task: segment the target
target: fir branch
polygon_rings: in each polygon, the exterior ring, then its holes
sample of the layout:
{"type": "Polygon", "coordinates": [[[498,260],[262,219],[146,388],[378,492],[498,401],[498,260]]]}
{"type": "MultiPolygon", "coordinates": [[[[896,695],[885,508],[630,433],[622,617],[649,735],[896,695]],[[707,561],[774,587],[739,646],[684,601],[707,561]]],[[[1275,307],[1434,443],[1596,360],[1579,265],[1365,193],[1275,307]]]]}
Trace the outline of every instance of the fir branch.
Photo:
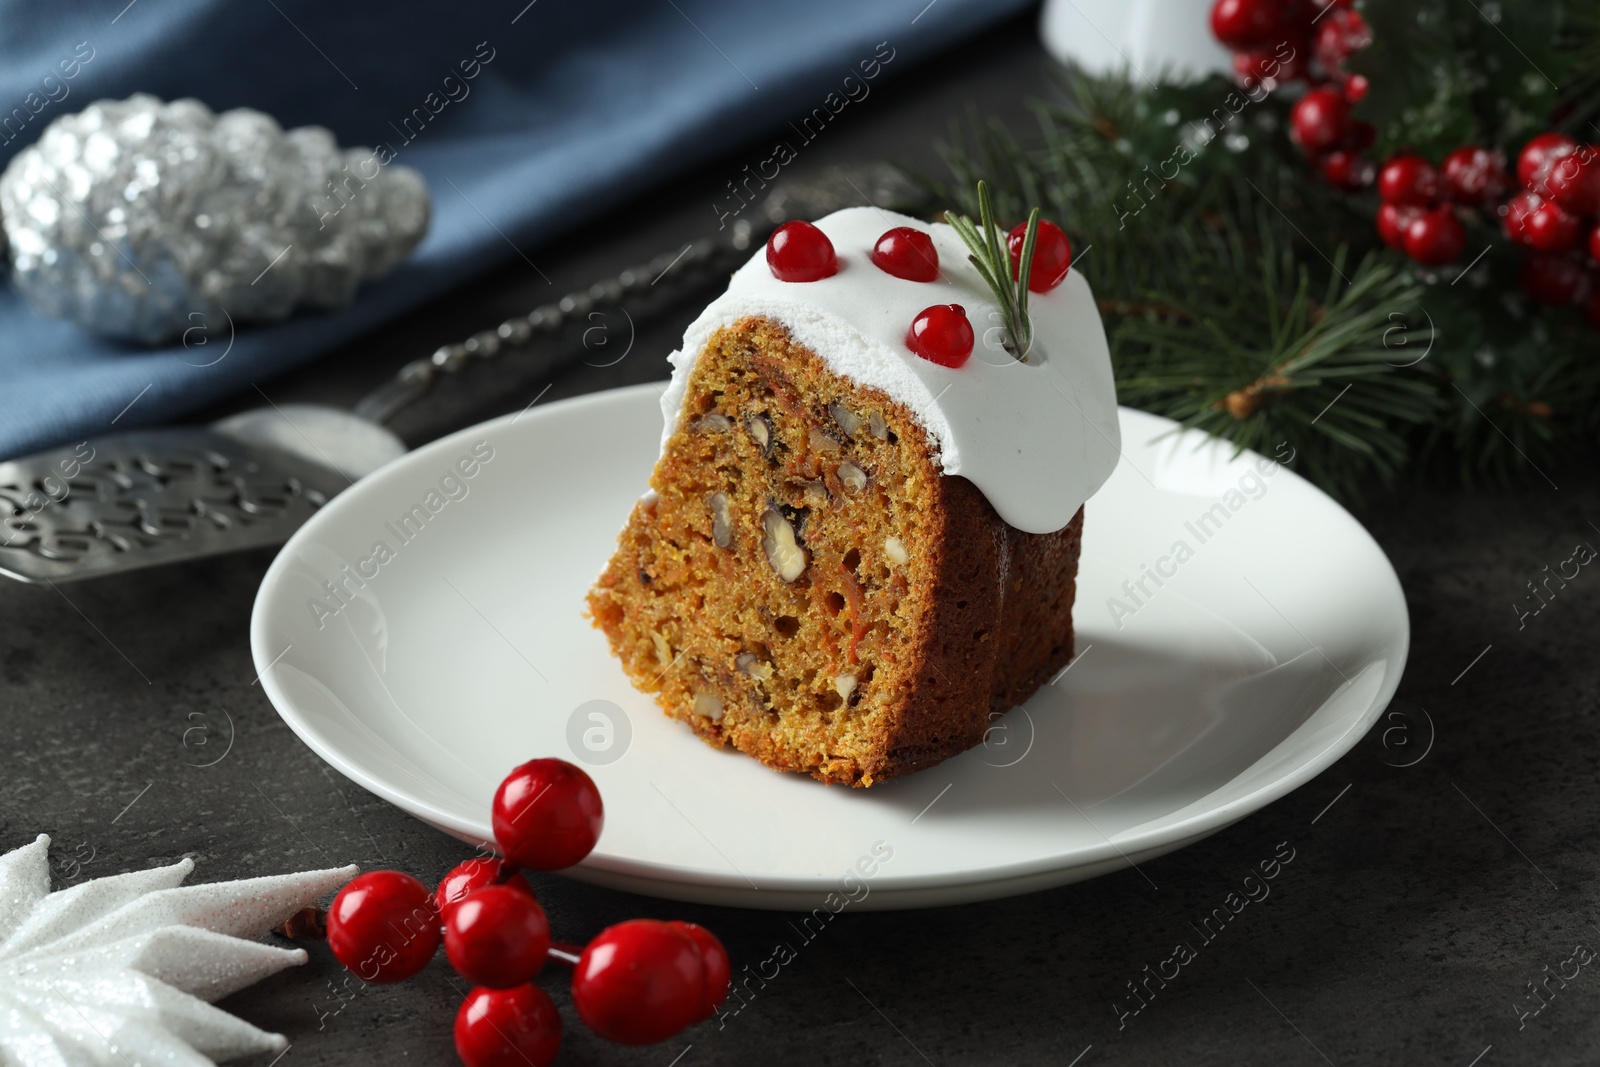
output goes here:
{"type": "Polygon", "coordinates": [[[1028,286],[1039,221],[1039,209],[1034,207],[1028,217],[1016,278],[1013,274],[1009,251],[996,221],[992,198],[986,182],[979,180],[976,185],[979,215],[979,221],[976,225],[971,218],[951,212],[946,212],[946,220],[969,249],[969,260],[995,295],[1005,326],[1003,344],[1007,352],[1026,364],[1032,344],[1032,326],[1028,311],[1028,286]]]}

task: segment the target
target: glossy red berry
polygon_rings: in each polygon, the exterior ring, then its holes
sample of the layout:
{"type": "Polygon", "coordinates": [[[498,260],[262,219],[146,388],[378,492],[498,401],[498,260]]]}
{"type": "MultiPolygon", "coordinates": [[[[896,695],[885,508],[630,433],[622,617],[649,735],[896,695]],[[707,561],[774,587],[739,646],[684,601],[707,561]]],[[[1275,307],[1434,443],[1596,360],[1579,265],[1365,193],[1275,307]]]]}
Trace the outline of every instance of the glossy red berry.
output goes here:
{"type": "Polygon", "coordinates": [[[542,969],[550,943],[549,925],[541,907],[531,895],[510,886],[494,885],[476,890],[454,905],[443,929],[446,954],[457,973],[475,985],[503,989],[527,983],[542,969]]]}
{"type": "MultiPolygon", "coordinates": [[[[1069,272],[1072,259],[1072,248],[1069,239],[1059,226],[1048,220],[1042,218],[1038,224],[1028,284],[1029,291],[1037,293],[1047,292],[1059,286],[1069,272]]],[[[1013,281],[1020,277],[1022,252],[1027,228],[1023,222],[1012,229],[1007,236],[1007,247],[1011,262],[1013,281]]]]}
{"type": "Polygon", "coordinates": [[[454,1025],[454,1041],[457,1052],[465,1067],[549,1067],[559,1051],[562,1030],[559,1013],[548,995],[537,986],[523,985],[510,989],[473,989],[457,1012],[454,1025]]]}
{"type": "Polygon", "coordinates": [[[1268,82],[1270,87],[1301,79],[1305,76],[1305,63],[1306,49],[1301,42],[1296,42],[1290,51],[1275,46],[1239,51],[1233,53],[1232,62],[1237,81],[1248,87],[1256,81],[1268,82]]]}
{"type": "Polygon", "coordinates": [[[906,345],[916,355],[943,366],[957,368],[964,364],[972,353],[975,337],[964,308],[957,304],[929,306],[914,318],[906,336],[906,345]]]}
{"type": "Polygon", "coordinates": [[[492,823],[495,837],[507,861],[518,867],[539,870],[555,870],[576,865],[592,851],[600,835],[604,820],[602,800],[594,782],[583,770],[562,759],[534,759],[515,768],[496,791],[492,807],[492,823]]]}
{"type": "Polygon", "coordinates": [[[1553,154],[1564,154],[1576,148],[1577,142],[1565,133],[1547,132],[1536,136],[1526,143],[1517,158],[1517,180],[1525,187],[1532,187],[1537,172],[1553,154]]]}
{"type": "Polygon", "coordinates": [[[781,225],[769,238],[766,248],[767,262],[773,276],[784,282],[810,282],[833,276],[838,270],[837,258],[832,242],[818,227],[806,221],[794,220],[781,225]]]}
{"type": "Polygon", "coordinates": [[[693,938],[665,922],[636,918],[605,929],[586,947],[573,971],[572,986],[573,1003],[581,1018],[599,1036],[622,1044],[641,1045],[662,1041],[704,1017],[708,984],[701,950],[693,938]]]}
{"type": "Polygon", "coordinates": [[[1313,50],[1318,61],[1326,71],[1332,74],[1340,71],[1345,60],[1369,46],[1373,39],[1371,27],[1359,12],[1349,7],[1340,7],[1318,18],[1315,25],[1313,50]]]}
{"type": "Polygon", "coordinates": [[[1359,103],[1367,94],[1370,88],[1370,80],[1362,74],[1351,74],[1343,82],[1343,94],[1346,100],[1353,105],[1359,103]]]}
{"type": "Polygon", "coordinates": [[[435,954],[440,942],[440,920],[428,889],[413,877],[398,871],[373,871],[353,879],[336,896],[329,909],[326,922],[328,947],[345,967],[367,982],[379,983],[399,982],[419,972],[435,954]]]}
{"type": "Polygon", "coordinates": [[[1293,135],[1303,148],[1312,153],[1320,153],[1338,146],[1348,132],[1350,125],[1350,105],[1340,92],[1325,86],[1307,92],[1294,106],[1291,112],[1291,123],[1293,135]]]}
{"type": "Polygon", "coordinates": [[[1525,191],[1514,196],[1507,202],[1504,223],[1505,234],[1514,242],[1542,252],[1564,252],[1576,247],[1581,237],[1581,221],[1555,204],[1530,191],[1525,191]]]}
{"type": "Polygon", "coordinates": [[[1498,200],[1506,191],[1508,180],[1503,159],[1499,154],[1478,146],[1464,146],[1453,151],[1446,156],[1442,164],[1443,192],[1448,199],[1463,205],[1477,206],[1498,200]]]}
{"type": "Polygon", "coordinates": [[[1277,0],[1216,0],[1210,14],[1210,23],[1213,33],[1220,42],[1234,50],[1244,50],[1272,43],[1274,37],[1284,30],[1283,5],[1277,0]]]}
{"type": "Polygon", "coordinates": [[[1520,268],[1519,279],[1524,292],[1538,304],[1557,305],[1572,303],[1583,295],[1587,282],[1586,273],[1580,263],[1573,259],[1563,256],[1534,253],[1526,256],[1520,268]]]}
{"type": "Polygon", "coordinates": [[[1321,158],[1319,166],[1325,178],[1334,186],[1348,190],[1359,190],[1372,184],[1376,171],[1375,166],[1371,160],[1357,152],[1340,149],[1329,153],[1321,158]]]}
{"type": "Polygon", "coordinates": [[[1405,253],[1419,263],[1429,266],[1440,266],[1453,262],[1461,255],[1466,243],[1466,230],[1449,204],[1425,212],[1410,222],[1405,231],[1403,245],[1405,253]]]}
{"type": "Polygon", "coordinates": [[[442,878],[434,892],[434,905],[443,920],[447,921],[454,905],[470,893],[483,887],[500,884],[507,885],[533,896],[532,887],[521,873],[501,859],[493,857],[473,857],[456,866],[442,878]]]}
{"type": "Polygon", "coordinates": [[[1411,223],[1422,215],[1425,209],[1411,206],[1384,203],[1379,206],[1377,217],[1377,230],[1385,245],[1396,250],[1402,249],[1406,232],[1411,223]]]}
{"type": "Polygon", "coordinates": [[[923,231],[910,227],[897,227],[887,231],[879,238],[870,254],[871,261],[880,269],[895,277],[918,282],[930,282],[939,278],[939,263],[937,251],[930,236],[923,231]]]}
{"type": "Polygon", "coordinates": [[[687,935],[695,942],[700,954],[705,973],[704,1000],[698,1021],[710,1018],[726,999],[731,985],[731,963],[726,950],[718,938],[708,930],[696,924],[680,921],[672,921],[667,924],[687,935]]]}
{"type": "Polygon", "coordinates": [[[1399,154],[1388,159],[1379,170],[1377,182],[1379,195],[1384,202],[1423,207],[1432,205],[1438,199],[1440,188],[1438,172],[1427,160],[1412,154],[1399,154]]]}
{"type": "Polygon", "coordinates": [[[1589,216],[1600,212],[1600,155],[1592,145],[1579,145],[1570,152],[1563,154],[1553,154],[1536,172],[1532,187],[1570,213],[1580,216],[1589,216]]]}

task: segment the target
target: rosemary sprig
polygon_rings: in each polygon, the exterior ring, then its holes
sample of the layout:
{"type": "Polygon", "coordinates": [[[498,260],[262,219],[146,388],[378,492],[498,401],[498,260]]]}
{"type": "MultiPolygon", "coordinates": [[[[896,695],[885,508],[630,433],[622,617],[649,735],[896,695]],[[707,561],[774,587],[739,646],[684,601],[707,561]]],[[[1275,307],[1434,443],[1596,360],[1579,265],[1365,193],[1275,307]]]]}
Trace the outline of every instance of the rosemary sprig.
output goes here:
{"type": "Polygon", "coordinates": [[[1021,362],[1027,363],[1032,341],[1032,326],[1028,311],[1028,286],[1040,215],[1037,206],[1031,211],[1027,221],[1017,277],[1013,279],[1009,252],[994,215],[992,198],[987,184],[981,180],[977,183],[979,220],[976,225],[969,216],[946,212],[946,220],[970,250],[969,260],[994,293],[1004,321],[1003,347],[1021,362]]]}

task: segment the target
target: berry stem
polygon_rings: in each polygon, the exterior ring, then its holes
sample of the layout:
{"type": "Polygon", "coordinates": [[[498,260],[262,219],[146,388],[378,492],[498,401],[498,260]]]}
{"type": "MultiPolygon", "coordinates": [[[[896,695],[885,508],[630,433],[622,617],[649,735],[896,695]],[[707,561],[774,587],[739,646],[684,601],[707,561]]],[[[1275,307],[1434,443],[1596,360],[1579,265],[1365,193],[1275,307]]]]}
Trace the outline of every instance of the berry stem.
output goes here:
{"type": "Polygon", "coordinates": [[[569,966],[576,966],[581,956],[585,946],[581,944],[562,941],[552,941],[547,952],[547,959],[569,966]]]}

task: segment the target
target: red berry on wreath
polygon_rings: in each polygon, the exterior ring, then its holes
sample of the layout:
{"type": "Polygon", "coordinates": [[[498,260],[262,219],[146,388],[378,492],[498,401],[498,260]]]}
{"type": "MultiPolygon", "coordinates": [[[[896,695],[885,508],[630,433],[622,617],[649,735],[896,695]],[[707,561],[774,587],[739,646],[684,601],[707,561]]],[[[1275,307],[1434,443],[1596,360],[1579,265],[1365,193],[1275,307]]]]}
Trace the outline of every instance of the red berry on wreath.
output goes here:
{"type": "Polygon", "coordinates": [[[1353,105],[1359,103],[1367,94],[1370,88],[1370,82],[1366,76],[1359,74],[1351,74],[1344,82],[1343,90],[1346,100],[1353,105]]]}
{"type": "Polygon", "coordinates": [[[1371,160],[1357,152],[1340,149],[1329,153],[1321,159],[1319,166],[1325,178],[1333,185],[1348,190],[1359,190],[1372,184],[1376,171],[1375,166],[1371,160]]]}
{"type": "Polygon", "coordinates": [[[1323,86],[1306,93],[1294,106],[1291,113],[1292,136],[1309,152],[1318,153],[1337,147],[1350,128],[1350,105],[1340,92],[1323,86]]]}
{"type": "MultiPolygon", "coordinates": [[[[1037,293],[1047,292],[1057,287],[1066,278],[1072,259],[1071,242],[1060,227],[1046,219],[1039,219],[1028,283],[1029,291],[1037,293]]],[[[1026,232],[1026,223],[1020,223],[1010,231],[1007,238],[1007,245],[1012,267],[1013,281],[1020,277],[1022,251],[1026,232]]]]}
{"type": "Polygon", "coordinates": [[[1355,120],[1350,125],[1347,132],[1340,145],[1342,149],[1350,151],[1364,151],[1372,146],[1376,140],[1376,128],[1374,124],[1363,120],[1355,120]]]}
{"type": "Polygon", "coordinates": [[[562,1030],[559,1013],[547,993],[531,984],[509,989],[473,989],[456,1014],[453,1033],[456,1050],[465,1067],[546,1067],[554,1061],[559,1050],[562,1030]]]}
{"type": "Polygon", "coordinates": [[[1444,195],[1456,203],[1473,206],[1482,205],[1499,199],[1505,192],[1508,182],[1503,159],[1499,154],[1478,146],[1464,146],[1449,153],[1443,161],[1442,170],[1444,195]]]}
{"type": "Polygon", "coordinates": [[[622,1044],[641,1045],[662,1041],[702,1018],[707,998],[706,968],[696,940],[667,923],[649,919],[635,919],[605,929],[585,948],[574,970],[572,981],[573,1003],[583,1021],[599,1036],[622,1044]]]}
{"type": "Polygon", "coordinates": [[[1517,178],[1524,187],[1532,187],[1537,172],[1552,155],[1565,154],[1576,148],[1577,142],[1566,134],[1555,132],[1548,132],[1536,136],[1527,142],[1519,154],[1517,162],[1517,178]]]}
{"type": "Polygon", "coordinates": [[[447,921],[455,905],[470,893],[487,886],[501,884],[508,885],[532,896],[534,891],[523,875],[498,857],[473,857],[456,866],[440,880],[433,897],[434,905],[443,920],[447,921]]]}
{"type": "Polygon", "coordinates": [[[1530,190],[1514,195],[1507,203],[1504,224],[1505,233],[1513,242],[1544,252],[1564,252],[1576,247],[1581,235],[1581,223],[1578,218],[1530,190]]]}
{"type": "Polygon", "coordinates": [[[1526,256],[1520,268],[1519,279],[1524,292],[1537,303],[1548,305],[1559,305],[1571,303],[1579,299],[1583,294],[1587,280],[1583,267],[1575,260],[1564,256],[1534,253],[1526,256]]]}
{"type": "Polygon", "coordinates": [[[906,336],[906,345],[915,354],[933,363],[952,368],[958,368],[965,364],[971,353],[975,337],[964,308],[957,304],[929,306],[914,318],[906,336]]]}
{"type": "Polygon", "coordinates": [[[401,981],[418,973],[434,955],[440,943],[440,920],[427,888],[412,876],[396,871],[380,870],[361,875],[344,886],[329,907],[326,923],[327,942],[334,955],[346,968],[365,981],[382,984],[401,981]]]}
{"type": "Polygon", "coordinates": [[[556,870],[577,864],[593,850],[603,827],[604,815],[600,794],[591,778],[581,769],[563,759],[534,759],[515,768],[496,791],[492,808],[492,822],[495,838],[508,862],[515,866],[538,870],[556,870]]]}
{"type": "Polygon", "coordinates": [[[1384,244],[1391,248],[1398,250],[1403,248],[1406,231],[1412,222],[1424,213],[1424,209],[1411,206],[1384,203],[1379,206],[1377,217],[1377,230],[1384,244]]]}
{"type": "Polygon", "coordinates": [[[878,268],[895,277],[918,282],[936,281],[939,276],[939,263],[937,251],[930,236],[923,231],[910,227],[897,227],[887,231],[879,238],[870,254],[870,259],[878,268]]]}
{"type": "Polygon", "coordinates": [[[1568,212],[1580,216],[1588,216],[1600,211],[1600,155],[1592,145],[1578,145],[1569,153],[1551,156],[1536,172],[1533,187],[1568,212]]]}
{"type": "Polygon", "coordinates": [[[705,972],[704,1001],[699,1021],[710,1018],[726,999],[731,983],[731,963],[723,944],[710,931],[696,924],[680,921],[672,921],[667,924],[690,937],[699,949],[705,972]]]}
{"type": "Polygon", "coordinates": [[[1270,87],[1301,79],[1305,76],[1305,49],[1298,45],[1291,48],[1286,57],[1281,46],[1253,49],[1235,52],[1232,57],[1232,64],[1237,81],[1248,88],[1251,82],[1258,81],[1268,83],[1270,87]]]}
{"type": "Polygon", "coordinates": [[[462,977],[479,986],[504,989],[529,982],[543,966],[551,942],[547,917],[533,896],[507,885],[492,885],[476,890],[454,905],[444,927],[444,945],[451,964],[462,977]]]}
{"type": "Polygon", "coordinates": [[[1370,26],[1360,13],[1352,8],[1342,6],[1317,19],[1313,49],[1318,62],[1331,76],[1341,72],[1344,60],[1371,45],[1373,37],[1370,26]]]}
{"type": "Polygon", "coordinates": [[[1403,245],[1405,253],[1419,263],[1429,266],[1441,266],[1454,261],[1461,255],[1466,243],[1466,231],[1450,205],[1442,205],[1422,214],[1410,222],[1405,231],[1403,245]]]}
{"type": "Polygon", "coordinates": [[[1210,23],[1213,33],[1220,42],[1234,50],[1244,50],[1271,43],[1274,36],[1280,33],[1284,27],[1280,0],[1216,0],[1210,14],[1210,23]]]}
{"type": "Polygon", "coordinates": [[[766,248],[766,259],[772,274],[782,282],[812,282],[834,275],[838,268],[836,253],[830,239],[817,227],[807,221],[795,220],[781,225],[769,238],[766,248]]]}
{"type": "Polygon", "coordinates": [[[1438,172],[1429,162],[1419,156],[1407,153],[1395,155],[1384,163],[1378,174],[1377,185],[1380,198],[1389,203],[1424,207],[1432,205],[1438,198],[1440,185],[1438,172]]]}

